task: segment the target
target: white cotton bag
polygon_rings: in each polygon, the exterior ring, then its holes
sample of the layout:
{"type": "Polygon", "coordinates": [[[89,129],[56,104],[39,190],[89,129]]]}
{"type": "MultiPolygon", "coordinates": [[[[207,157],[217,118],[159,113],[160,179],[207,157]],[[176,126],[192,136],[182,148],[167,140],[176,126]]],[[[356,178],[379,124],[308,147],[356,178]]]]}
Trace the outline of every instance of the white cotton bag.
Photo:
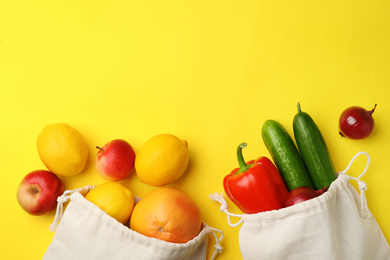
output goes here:
{"type": "Polygon", "coordinates": [[[368,154],[361,152],[354,157],[346,170],[342,171],[325,193],[318,197],[286,208],[254,214],[233,214],[228,211],[225,199],[219,194],[210,195],[211,199],[221,203],[221,210],[227,214],[229,225],[234,226],[242,225],[239,232],[239,245],[243,259],[248,260],[254,259],[291,260],[313,259],[326,260],[369,260],[373,259],[378,260],[390,259],[390,247],[374,217],[367,207],[364,193],[367,188],[366,184],[360,180],[368,168],[369,160],[368,154]],[[355,159],[359,154],[365,154],[368,158],[366,169],[358,178],[350,177],[346,173],[355,159]],[[360,196],[351,183],[351,178],[359,183],[360,196]],[[231,215],[241,219],[233,225],[230,221],[231,215]]]}
{"type": "Polygon", "coordinates": [[[215,251],[212,260],[222,249],[219,243],[223,236],[222,232],[216,229],[210,227],[204,223],[201,231],[198,236],[186,243],[172,243],[144,236],[132,230],[108,215],[98,207],[84,198],[83,194],[85,194],[94,187],[87,186],[81,189],[70,191],[66,191],[58,200],[57,212],[54,223],[49,227],[53,231],[57,230],[52,241],[44,255],[42,260],[78,260],[87,260],[91,259],[96,260],[100,259],[105,260],[127,259],[164,260],[195,260],[206,259],[207,253],[208,235],[213,234],[216,240],[215,251]],[[62,217],[63,205],[69,198],[70,200],[62,217]],[[217,231],[222,233],[219,239],[213,231],[217,231]]]}

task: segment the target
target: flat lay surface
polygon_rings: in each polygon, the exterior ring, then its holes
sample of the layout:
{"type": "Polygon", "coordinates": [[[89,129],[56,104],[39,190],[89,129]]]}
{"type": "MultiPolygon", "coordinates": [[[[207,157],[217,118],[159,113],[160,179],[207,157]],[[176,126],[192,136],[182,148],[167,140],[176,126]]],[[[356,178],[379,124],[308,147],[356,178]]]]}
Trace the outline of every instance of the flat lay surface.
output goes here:
{"type": "MultiPolygon", "coordinates": [[[[248,143],[242,154],[247,161],[264,156],[272,159],[261,137],[262,124],[269,119],[278,120],[293,136],[293,120],[299,101],[302,111],[309,113],[322,132],[336,170],[343,171],[355,154],[363,150],[371,156],[370,166],[362,179],[368,187],[365,193],[368,205],[388,241],[390,241],[390,213],[388,200],[390,193],[389,135],[390,123],[390,4],[383,0],[346,2],[292,1],[272,2],[247,0],[241,1],[121,1],[33,1],[18,0],[5,3],[0,9],[0,68],[1,152],[2,177],[0,223],[3,259],[41,259],[53,238],[48,226],[54,221],[55,212],[40,216],[29,215],[17,204],[16,193],[19,184],[28,172],[45,168],[38,154],[36,143],[39,133],[47,124],[66,123],[78,130],[85,140],[89,152],[85,167],[79,175],[60,177],[66,190],[105,183],[95,168],[96,148],[114,139],[123,139],[130,143],[136,154],[147,140],[159,134],[173,134],[188,143],[189,163],[183,175],[169,186],[183,190],[195,201],[201,212],[202,220],[210,226],[225,232],[221,244],[223,250],[217,259],[242,259],[238,242],[239,227],[229,227],[225,214],[219,210],[219,204],[210,200],[209,194],[224,192],[223,178],[238,166],[236,150],[240,142],[248,143]],[[346,108],[357,105],[371,111],[375,105],[374,127],[370,136],[360,141],[339,136],[339,117],[346,108]]],[[[142,198],[156,188],[139,180],[134,169],[122,182],[134,195],[142,198]]],[[[347,173],[358,178],[368,159],[359,156],[347,173]]],[[[214,253],[214,238],[209,235],[208,258],[214,253]]],[[[243,213],[227,198],[229,211],[238,214],[243,213]]]]}

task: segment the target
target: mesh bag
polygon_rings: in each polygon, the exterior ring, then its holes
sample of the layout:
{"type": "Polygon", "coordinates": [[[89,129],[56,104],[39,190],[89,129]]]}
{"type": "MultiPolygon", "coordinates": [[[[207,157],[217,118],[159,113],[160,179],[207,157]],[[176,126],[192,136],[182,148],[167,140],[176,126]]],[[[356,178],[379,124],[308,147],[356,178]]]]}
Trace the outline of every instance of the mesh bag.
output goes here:
{"type": "Polygon", "coordinates": [[[368,168],[370,159],[367,153],[361,152],[356,155],[345,170],[339,173],[338,178],[334,181],[326,192],[320,196],[287,208],[254,214],[233,214],[229,212],[226,201],[222,195],[217,193],[209,196],[211,199],[221,204],[221,211],[226,213],[229,225],[234,226],[241,225],[239,233],[239,245],[243,259],[247,260],[252,259],[292,260],[313,259],[337,259],[344,260],[373,259],[377,260],[390,259],[390,250],[389,245],[375,219],[368,207],[365,197],[366,184],[360,180],[368,168]],[[368,159],[366,168],[357,179],[346,174],[352,163],[359,154],[365,154],[368,159]],[[351,180],[358,181],[360,195],[349,181],[351,180]],[[235,223],[230,222],[230,217],[236,217],[240,220],[235,223]]]}

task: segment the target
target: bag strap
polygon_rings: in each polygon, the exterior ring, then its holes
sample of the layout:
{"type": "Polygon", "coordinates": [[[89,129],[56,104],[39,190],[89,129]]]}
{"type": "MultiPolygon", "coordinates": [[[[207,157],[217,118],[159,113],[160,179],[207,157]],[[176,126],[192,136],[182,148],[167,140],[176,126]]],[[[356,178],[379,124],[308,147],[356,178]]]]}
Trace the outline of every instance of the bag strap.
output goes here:
{"type": "Polygon", "coordinates": [[[221,204],[220,211],[225,213],[227,216],[228,224],[233,227],[235,227],[239,225],[243,222],[242,216],[241,214],[237,214],[231,213],[228,211],[228,205],[225,199],[224,198],[222,193],[216,193],[214,194],[210,194],[209,197],[212,200],[217,202],[221,204]],[[231,223],[230,218],[231,217],[237,217],[241,219],[239,221],[235,223],[231,223]]]}
{"type": "Polygon", "coordinates": [[[349,170],[351,166],[358,156],[363,155],[367,156],[367,161],[366,166],[362,173],[356,178],[356,177],[349,176],[350,178],[354,180],[358,183],[358,187],[360,191],[361,199],[361,211],[360,213],[362,218],[371,218],[372,214],[370,212],[368,208],[365,192],[367,189],[367,184],[361,180],[361,179],[367,171],[371,159],[367,152],[358,152],[351,160],[348,165],[346,169],[340,172],[339,174],[344,174],[349,170]]]}
{"type": "Polygon", "coordinates": [[[77,192],[83,195],[85,195],[91,190],[97,186],[93,186],[87,185],[85,187],[76,189],[74,190],[66,190],[62,195],[57,198],[57,205],[56,214],[54,220],[52,224],[50,224],[49,229],[51,232],[55,232],[63,215],[64,208],[63,206],[70,198],[72,194],[77,192]]]}
{"type": "Polygon", "coordinates": [[[223,249],[220,243],[224,236],[224,233],[220,230],[209,226],[207,227],[211,230],[211,234],[214,236],[216,243],[214,246],[214,252],[211,258],[211,260],[213,260],[215,259],[217,255],[221,253],[223,249]],[[216,232],[219,232],[221,235],[218,239],[217,235],[214,233],[216,232]]]}

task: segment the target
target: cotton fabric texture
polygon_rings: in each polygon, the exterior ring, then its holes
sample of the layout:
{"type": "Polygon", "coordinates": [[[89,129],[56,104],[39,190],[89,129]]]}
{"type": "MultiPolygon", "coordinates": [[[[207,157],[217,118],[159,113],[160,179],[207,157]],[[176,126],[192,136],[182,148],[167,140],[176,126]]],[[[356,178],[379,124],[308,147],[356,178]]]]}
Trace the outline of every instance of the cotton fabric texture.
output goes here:
{"type": "Polygon", "coordinates": [[[261,259],[284,260],[321,259],[328,260],[390,260],[390,250],[389,245],[375,219],[369,210],[365,201],[364,192],[367,188],[365,183],[342,172],[331,185],[327,192],[316,198],[283,209],[253,214],[232,214],[227,211],[227,204],[223,197],[217,194],[211,195],[212,199],[222,203],[221,210],[227,213],[229,224],[233,226],[241,225],[239,233],[239,244],[243,260],[257,260],[261,259]],[[360,195],[349,181],[352,179],[357,180],[361,191],[360,195]],[[231,216],[237,217],[241,220],[234,224],[229,221],[231,216]]]}
{"type": "MultiPolygon", "coordinates": [[[[68,259],[77,260],[99,259],[106,260],[124,259],[183,260],[191,260],[206,259],[207,251],[207,236],[214,231],[207,224],[203,223],[203,227],[199,235],[190,241],[182,244],[172,243],[144,236],[130,229],[109,216],[98,207],[84,198],[78,191],[70,195],[70,202],[67,207],[51,243],[43,256],[43,260],[70,260],[68,259]]],[[[216,250],[221,249],[217,240],[216,250]]]]}

